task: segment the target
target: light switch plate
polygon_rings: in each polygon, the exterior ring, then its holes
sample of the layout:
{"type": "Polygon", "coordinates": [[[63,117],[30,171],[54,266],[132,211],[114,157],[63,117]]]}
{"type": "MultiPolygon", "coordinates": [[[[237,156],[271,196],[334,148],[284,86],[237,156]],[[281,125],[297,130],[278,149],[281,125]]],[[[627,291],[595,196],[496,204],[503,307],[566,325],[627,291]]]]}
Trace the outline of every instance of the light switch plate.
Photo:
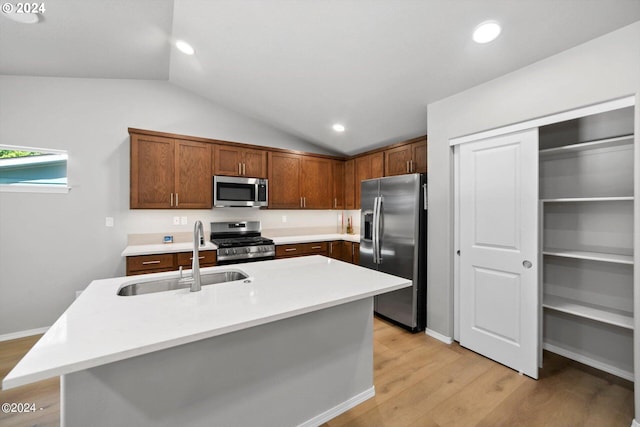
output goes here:
{"type": "Polygon", "coordinates": [[[180,225],[180,217],[176,216],[174,216],[173,219],[173,225],[180,225]]]}
{"type": "Polygon", "coordinates": [[[284,215],[282,217],[282,223],[286,223],[287,221],[287,217],[288,216],[284,215]]]}
{"type": "Polygon", "coordinates": [[[188,224],[187,219],[187,217],[186,216],[182,216],[180,219],[180,224],[182,225],[186,225],[188,224]]]}
{"type": "Polygon", "coordinates": [[[114,218],[112,217],[106,217],[105,220],[105,226],[108,227],[113,227],[114,225],[114,218]]]}

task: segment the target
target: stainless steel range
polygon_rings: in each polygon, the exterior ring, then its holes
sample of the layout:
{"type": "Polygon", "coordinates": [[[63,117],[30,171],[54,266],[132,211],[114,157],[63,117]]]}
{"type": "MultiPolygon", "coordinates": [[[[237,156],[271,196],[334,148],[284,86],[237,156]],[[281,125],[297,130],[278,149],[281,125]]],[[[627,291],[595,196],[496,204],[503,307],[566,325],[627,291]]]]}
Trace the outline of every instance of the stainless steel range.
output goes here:
{"type": "Polygon", "coordinates": [[[243,221],[239,222],[211,222],[211,242],[218,246],[217,255],[217,264],[222,265],[264,260],[275,259],[275,246],[273,240],[261,236],[261,225],[260,221],[243,221]]]}

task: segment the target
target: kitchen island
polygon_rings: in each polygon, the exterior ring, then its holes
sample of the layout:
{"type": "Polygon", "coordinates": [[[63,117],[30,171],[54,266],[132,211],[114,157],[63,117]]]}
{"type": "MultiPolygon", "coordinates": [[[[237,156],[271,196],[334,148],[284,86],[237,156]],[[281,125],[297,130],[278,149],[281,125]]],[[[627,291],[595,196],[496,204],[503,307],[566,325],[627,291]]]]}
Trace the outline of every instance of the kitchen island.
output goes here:
{"type": "Polygon", "coordinates": [[[319,425],[374,395],[373,381],[372,296],[410,286],[410,281],[320,256],[312,256],[202,269],[202,274],[228,270],[242,270],[249,279],[203,286],[202,291],[193,293],[186,289],[131,296],[117,296],[118,289],[131,283],[176,276],[175,272],[93,281],[2,382],[5,389],[61,375],[61,422],[67,426],[101,426],[124,425],[149,426],[244,426],[319,425]]]}

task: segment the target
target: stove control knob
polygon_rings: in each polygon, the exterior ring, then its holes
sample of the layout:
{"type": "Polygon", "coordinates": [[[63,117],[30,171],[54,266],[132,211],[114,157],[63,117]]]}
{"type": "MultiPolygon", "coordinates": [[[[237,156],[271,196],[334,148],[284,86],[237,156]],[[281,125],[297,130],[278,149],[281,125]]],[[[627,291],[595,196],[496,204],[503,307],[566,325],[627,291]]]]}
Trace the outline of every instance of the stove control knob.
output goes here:
{"type": "Polygon", "coordinates": [[[232,253],[235,255],[237,252],[235,248],[233,250],[232,248],[232,253]]]}
{"type": "Polygon", "coordinates": [[[248,247],[246,247],[245,250],[246,253],[250,253],[251,251],[252,250],[248,247]]]}

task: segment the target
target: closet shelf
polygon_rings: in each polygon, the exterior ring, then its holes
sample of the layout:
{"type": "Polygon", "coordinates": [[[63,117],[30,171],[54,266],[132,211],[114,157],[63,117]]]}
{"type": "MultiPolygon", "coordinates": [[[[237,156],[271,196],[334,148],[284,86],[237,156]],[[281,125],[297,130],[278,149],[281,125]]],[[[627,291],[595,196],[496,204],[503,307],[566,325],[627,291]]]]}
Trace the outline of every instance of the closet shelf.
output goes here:
{"type": "Polygon", "coordinates": [[[625,255],[604,253],[584,251],[571,250],[552,248],[547,248],[542,251],[542,255],[549,255],[554,256],[589,260],[633,265],[633,255],[625,255]]]}
{"type": "Polygon", "coordinates": [[[631,196],[618,196],[614,197],[594,197],[572,198],[552,198],[542,199],[539,201],[546,203],[555,203],[578,202],[597,202],[620,201],[633,201],[635,197],[631,196]]]}
{"type": "Polygon", "coordinates": [[[543,307],[565,313],[597,321],[624,328],[634,330],[633,316],[631,314],[627,315],[609,311],[605,309],[595,307],[582,304],[580,302],[565,298],[552,295],[544,295],[543,307]]]}
{"type": "Polygon", "coordinates": [[[633,144],[634,133],[627,135],[611,138],[600,139],[581,143],[539,150],[539,155],[542,157],[551,156],[566,153],[575,153],[590,150],[592,149],[607,148],[633,144]]]}

